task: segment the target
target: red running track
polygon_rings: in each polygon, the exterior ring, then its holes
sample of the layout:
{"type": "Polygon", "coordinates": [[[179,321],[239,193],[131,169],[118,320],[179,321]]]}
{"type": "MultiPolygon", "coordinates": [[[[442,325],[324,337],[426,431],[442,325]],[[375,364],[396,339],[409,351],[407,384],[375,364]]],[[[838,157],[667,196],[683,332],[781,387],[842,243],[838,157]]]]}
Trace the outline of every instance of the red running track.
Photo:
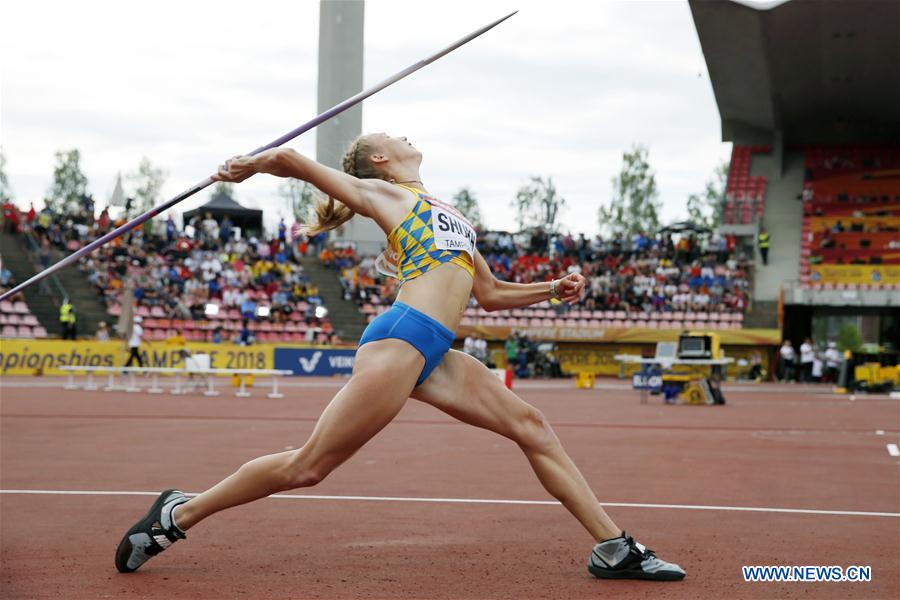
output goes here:
{"type": "Polygon", "coordinates": [[[593,541],[561,506],[544,504],[499,504],[401,501],[418,498],[550,500],[516,447],[506,439],[457,423],[431,408],[411,401],[395,422],[319,487],[296,491],[296,495],[387,497],[396,499],[267,499],[217,515],[192,530],[189,537],[131,576],[116,573],[112,554],[124,530],[148,508],[151,497],[120,495],[34,495],[12,490],[157,491],[169,487],[201,492],[252,457],[302,444],[338,383],[291,380],[283,400],[266,399],[261,389],[249,399],[63,391],[59,379],[3,378],[0,389],[0,595],[4,598],[479,598],[900,598],[900,459],[889,454],[885,445],[899,442],[900,402],[883,397],[848,400],[815,387],[738,387],[724,407],[641,405],[636,392],[625,389],[575,390],[570,382],[519,386],[520,395],[544,411],[603,503],[670,505],[666,507],[608,506],[611,516],[631,534],[689,571],[683,583],[598,581],[584,567],[593,541]],[[867,583],[744,583],[741,565],[871,565],[874,580],[867,583]],[[735,511],[727,507],[818,510],[826,513],[735,511]],[[712,509],[682,508],[687,504],[720,507],[712,509]]]}

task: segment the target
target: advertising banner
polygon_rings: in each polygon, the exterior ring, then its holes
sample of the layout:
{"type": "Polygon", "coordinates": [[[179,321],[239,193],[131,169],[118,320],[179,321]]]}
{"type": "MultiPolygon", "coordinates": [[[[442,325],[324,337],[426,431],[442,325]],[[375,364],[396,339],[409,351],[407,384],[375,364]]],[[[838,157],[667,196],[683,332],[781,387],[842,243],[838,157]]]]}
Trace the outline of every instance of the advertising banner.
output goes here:
{"type": "Polygon", "coordinates": [[[814,284],[823,284],[828,283],[835,284],[839,283],[859,285],[863,284],[880,285],[900,285],[900,265],[843,265],[822,264],[818,265],[810,265],[810,282],[814,284]]]}
{"type": "MultiPolygon", "coordinates": [[[[504,340],[513,334],[522,334],[533,340],[620,343],[655,343],[659,341],[677,341],[681,333],[680,329],[612,328],[578,327],[523,327],[464,325],[458,328],[457,339],[462,339],[470,335],[478,335],[490,340],[504,340]]],[[[781,334],[779,329],[765,329],[713,330],[719,335],[722,345],[750,345],[754,346],[781,345],[781,334]]]]}
{"type": "Polygon", "coordinates": [[[274,350],[274,369],[291,370],[294,375],[319,376],[328,376],[344,374],[348,375],[352,372],[355,356],[355,349],[303,348],[285,348],[279,347],[274,350]]]}
{"type": "MultiPolygon", "coordinates": [[[[99,342],[94,341],[36,340],[5,339],[0,341],[0,375],[65,375],[57,368],[63,366],[91,366],[100,367],[123,366],[128,355],[128,349],[122,341],[99,342]]],[[[212,368],[223,369],[272,369],[274,345],[264,344],[245,346],[230,344],[188,343],[186,347],[190,352],[209,354],[212,368]]],[[[154,367],[179,368],[184,364],[180,347],[159,342],[142,344],[141,351],[145,366],[154,367]]]]}

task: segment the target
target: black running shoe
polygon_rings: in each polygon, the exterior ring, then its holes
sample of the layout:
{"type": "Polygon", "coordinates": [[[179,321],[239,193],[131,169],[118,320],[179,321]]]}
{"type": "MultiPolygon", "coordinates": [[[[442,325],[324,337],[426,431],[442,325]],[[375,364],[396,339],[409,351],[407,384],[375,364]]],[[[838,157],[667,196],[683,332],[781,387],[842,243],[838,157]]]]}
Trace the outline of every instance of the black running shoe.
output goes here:
{"type": "Polygon", "coordinates": [[[172,510],[177,506],[189,500],[181,491],[172,489],[162,492],[144,518],[137,522],[125,535],[117,548],[115,560],[117,571],[124,573],[132,573],[152,557],[160,553],[179,539],[185,539],[185,533],[176,526],[172,519],[172,510]]]}
{"type": "Polygon", "coordinates": [[[588,562],[588,569],[595,577],[605,579],[637,579],[667,581],[673,581],[682,580],[685,576],[685,571],[675,564],[666,562],[656,557],[653,551],[634,541],[632,537],[627,536],[624,531],[620,537],[609,539],[595,545],[588,562]]]}

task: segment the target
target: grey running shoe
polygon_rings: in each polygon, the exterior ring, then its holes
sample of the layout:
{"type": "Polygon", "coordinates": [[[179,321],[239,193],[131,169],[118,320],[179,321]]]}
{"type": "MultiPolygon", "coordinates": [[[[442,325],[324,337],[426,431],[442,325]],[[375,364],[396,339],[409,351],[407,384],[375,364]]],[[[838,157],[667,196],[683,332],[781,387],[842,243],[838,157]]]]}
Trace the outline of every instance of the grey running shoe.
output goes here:
{"type": "Polygon", "coordinates": [[[596,577],[604,579],[638,579],[668,581],[676,581],[685,578],[685,572],[678,565],[660,560],[653,552],[623,533],[620,537],[609,539],[595,545],[588,562],[588,571],[596,577]]]}
{"type": "Polygon", "coordinates": [[[143,519],[139,521],[125,534],[116,551],[115,562],[118,571],[124,573],[134,572],[150,558],[160,553],[179,539],[185,539],[185,533],[176,526],[172,519],[172,510],[177,506],[189,500],[181,491],[172,489],[162,492],[143,519]]]}

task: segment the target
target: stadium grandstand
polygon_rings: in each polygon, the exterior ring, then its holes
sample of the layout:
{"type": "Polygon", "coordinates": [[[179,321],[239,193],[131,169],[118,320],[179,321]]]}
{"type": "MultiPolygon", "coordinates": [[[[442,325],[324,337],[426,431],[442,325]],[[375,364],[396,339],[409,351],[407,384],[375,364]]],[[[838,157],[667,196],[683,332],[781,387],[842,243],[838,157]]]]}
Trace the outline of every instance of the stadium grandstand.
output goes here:
{"type": "MultiPolygon", "coordinates": [[[[118,321],[140,315],[146,341],[163,340],[178,331],[189,341],[204,342],[236,339],[245,326],[259,342],[308,342],[321,343],[338,341],[317,288],[304,273],[297,245],[287,244],[285,231],[262,239],[237,237],[239,216],[192,212],[183,232],[171,218],[117,239],[80,261],[79,268],[65,272],[65,283],[56,278],[0,306],[0,316],[4,338],[45,338],[49,332],[60,335],[59,310],[67,298],[81,298],[75,305],[81,336],[93,336],[102,320],[118,321]],[[35,301],[42,309],[36,316],[28,305],[35,301]]],[[[111,219],[107,208],[96,216],[85,206],[74,212],[62,215],[47,209],[20,214],[7,219],[3,245],[4,257],[14,257],[2,265],[4,290],[10,288],[18,278],[27,277],[125,221],[111,219]]],[[[223,199],[214,197],[211,204],[222,205],[223,199]]]]}
{"type": "Polygon", "coordinates": [[[841,324],[854,323],[867,343],[897,346],[900,297],[900,88],[900,47],[897,43],[900,3],[879,1],[833,2],[827,0],[757,3],[689,1],[721,118],[722,139],[734,143],[723,209],[723,232],[754,239],[764,230],[770,245],[767,265],[757,258],[754,271],[752,326],[778,326],[796,345],[809,336],[821,342],[835,337],[841,324]]]}

